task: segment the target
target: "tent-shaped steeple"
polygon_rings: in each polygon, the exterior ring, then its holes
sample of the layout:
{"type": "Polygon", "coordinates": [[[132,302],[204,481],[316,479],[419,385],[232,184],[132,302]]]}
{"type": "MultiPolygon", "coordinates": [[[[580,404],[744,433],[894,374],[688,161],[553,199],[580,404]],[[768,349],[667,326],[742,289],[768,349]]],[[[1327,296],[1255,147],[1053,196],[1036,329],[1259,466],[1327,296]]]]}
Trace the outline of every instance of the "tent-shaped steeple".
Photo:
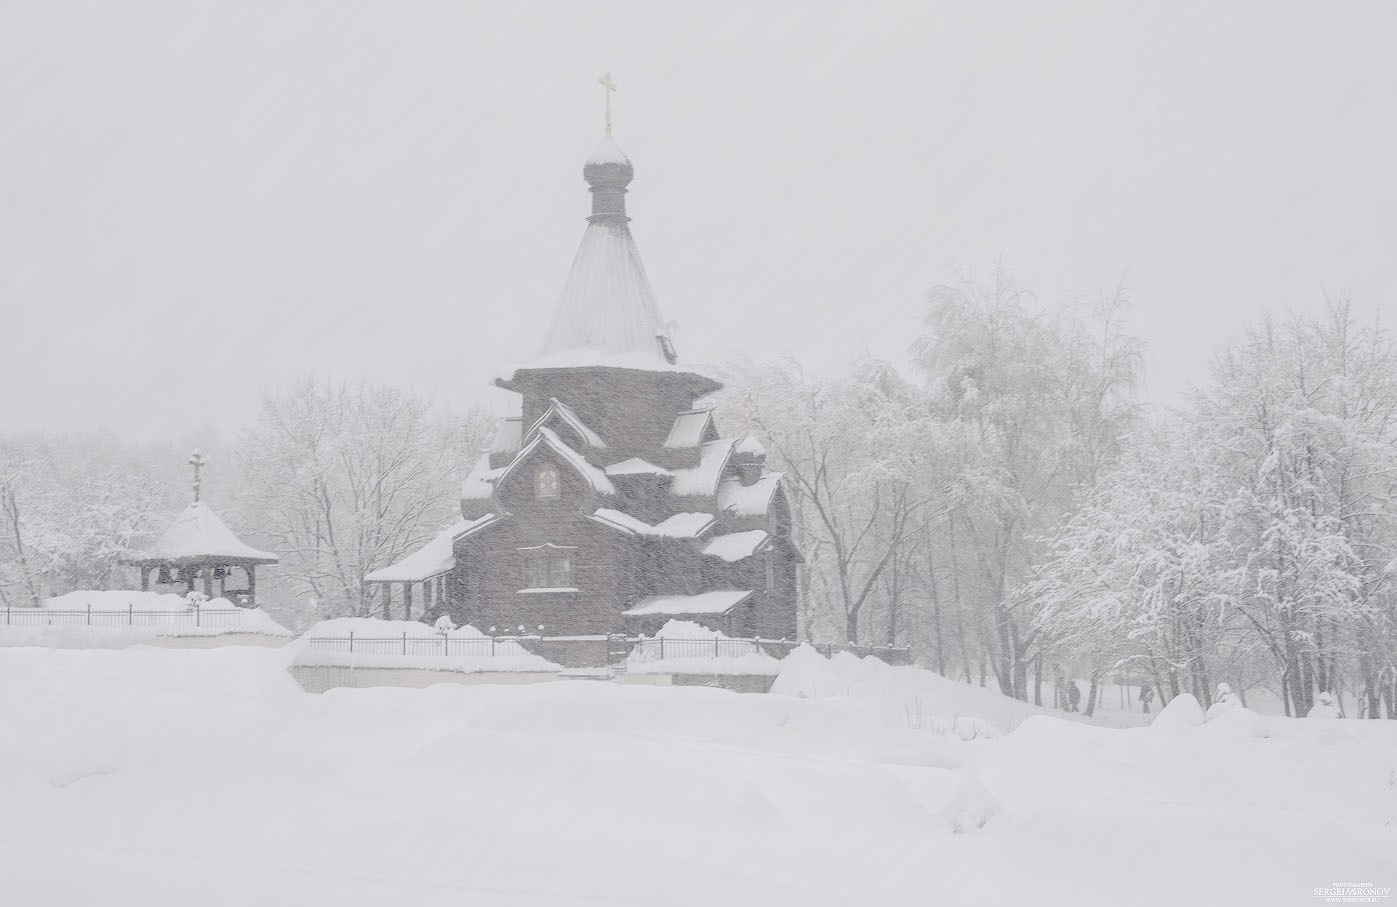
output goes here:
{"type": "Polygon", "coordinates": [[[624,197],[634,173],[633,165],[608,136],[584,166],[583,173],[593,197],[592,212],[552,318],[542,352],[546,362],[571,365],[624,364],[633,367],[673,365],[674,353],[658,304],[628,225],[624,197]]]}

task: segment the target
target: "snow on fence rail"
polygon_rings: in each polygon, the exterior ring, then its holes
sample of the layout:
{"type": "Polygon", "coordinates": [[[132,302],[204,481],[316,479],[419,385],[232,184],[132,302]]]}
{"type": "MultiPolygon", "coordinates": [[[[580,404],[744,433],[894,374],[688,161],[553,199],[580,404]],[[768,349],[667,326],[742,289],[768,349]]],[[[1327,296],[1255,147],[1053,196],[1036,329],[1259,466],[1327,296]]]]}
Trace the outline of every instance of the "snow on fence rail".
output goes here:
{"type": "Polygon", "coordinates": [[[780,659],[801,645],[809,645],[826,658],[840,652],[876,657],[892,665],[910,664],[910,649],[904,647],[858,646],[839,644],[809,644],[786,640],[725,638],[720,636],[712,638],[593,636],[546,637],[540,636],[463,636],[453,635],[421,636],[407,634],[367,636],[351,632],[347,636],[307,637],[304,641],[308,651],[354,653],[381,655],[485,658],[515,656],[535,645],[559,649],[571,645],[590,646],[609,641],[613,652],[619,648],[635,661],[663,661],[675,659],[703,659],[738,658],[759,653],[780,659]]]}

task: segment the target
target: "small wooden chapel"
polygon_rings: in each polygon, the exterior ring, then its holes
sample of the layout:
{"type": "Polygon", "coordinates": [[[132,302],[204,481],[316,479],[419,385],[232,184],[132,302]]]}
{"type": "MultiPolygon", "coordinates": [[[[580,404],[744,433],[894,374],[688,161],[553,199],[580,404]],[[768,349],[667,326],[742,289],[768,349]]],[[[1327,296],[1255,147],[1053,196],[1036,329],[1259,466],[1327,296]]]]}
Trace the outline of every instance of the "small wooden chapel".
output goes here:
{"type": "Polygon", "coordinates": [[[402,584],[409,603],[413,585],[421,585],[429,619],[442,613],[482,629],[523,627],[553,635],[653,632],[670,619],[691,620],[725,632],[769,638],[796,638],[797,567],[802,560],[791,539],[791,515],[781,474],[765,469],[766,450],[756,438],[724,436],[706,399],[722,384],[679,360],[631,232],[624,202],[635,168],[610,135],[609,81],[606,137],[583,166],[592,209],[537,360],[498,379],[497,385],[519,395],[521,416],[502,420],[493,442],[465,479],[461,497],[462,520],[403,561],[368,575],[365,581],[402,584]]]}

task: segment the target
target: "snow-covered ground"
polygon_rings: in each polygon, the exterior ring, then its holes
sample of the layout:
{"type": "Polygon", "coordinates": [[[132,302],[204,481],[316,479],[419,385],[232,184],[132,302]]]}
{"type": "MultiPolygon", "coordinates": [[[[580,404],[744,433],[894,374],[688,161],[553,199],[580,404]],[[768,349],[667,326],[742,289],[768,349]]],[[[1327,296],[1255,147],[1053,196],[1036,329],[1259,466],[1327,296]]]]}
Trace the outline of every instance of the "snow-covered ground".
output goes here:
{"type": "Polygon", "coordinates": [[[1342,881],[1397,885],[1397,723],[1246,718],[1167,728],[1110,729],[1046,716],[987,690],[952,683],[921,671],[798,653],[784,663],[775,695],[743,695],[713,689],[576,682],[303,692],[284,670],[292,652],[237,647],[191,652],[139,647],[121,650],[0,649],[0,875],[7,904],[189,905],[651,905],[1314,904],[1313,889],[1342,881]]]}

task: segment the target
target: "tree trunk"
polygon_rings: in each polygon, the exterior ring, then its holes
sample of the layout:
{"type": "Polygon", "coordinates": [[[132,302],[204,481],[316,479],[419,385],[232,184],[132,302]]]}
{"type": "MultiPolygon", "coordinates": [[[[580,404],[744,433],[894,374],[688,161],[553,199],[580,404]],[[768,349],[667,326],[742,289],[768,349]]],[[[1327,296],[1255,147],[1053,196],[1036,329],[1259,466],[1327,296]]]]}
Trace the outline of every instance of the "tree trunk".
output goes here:
{"type": "Polygon", "coordinates": [[[1096,706],[1098,696],[1100,676],[1100,671],[1093,671],[1090,678],[1089,690],[1086,707],[1083,714],[1087,717],[1092,717],[1096,706]]]}
{"type": "Polygon", "coordinates": [[[31,606],[36,608],[41,606],[40,595],[29,567],[23,541],[22,523],[16,497],[12,487],[0,488],[0,503],[3,507],[9,522],[15,545],[17,558],[29,595],[31,606]]]}

